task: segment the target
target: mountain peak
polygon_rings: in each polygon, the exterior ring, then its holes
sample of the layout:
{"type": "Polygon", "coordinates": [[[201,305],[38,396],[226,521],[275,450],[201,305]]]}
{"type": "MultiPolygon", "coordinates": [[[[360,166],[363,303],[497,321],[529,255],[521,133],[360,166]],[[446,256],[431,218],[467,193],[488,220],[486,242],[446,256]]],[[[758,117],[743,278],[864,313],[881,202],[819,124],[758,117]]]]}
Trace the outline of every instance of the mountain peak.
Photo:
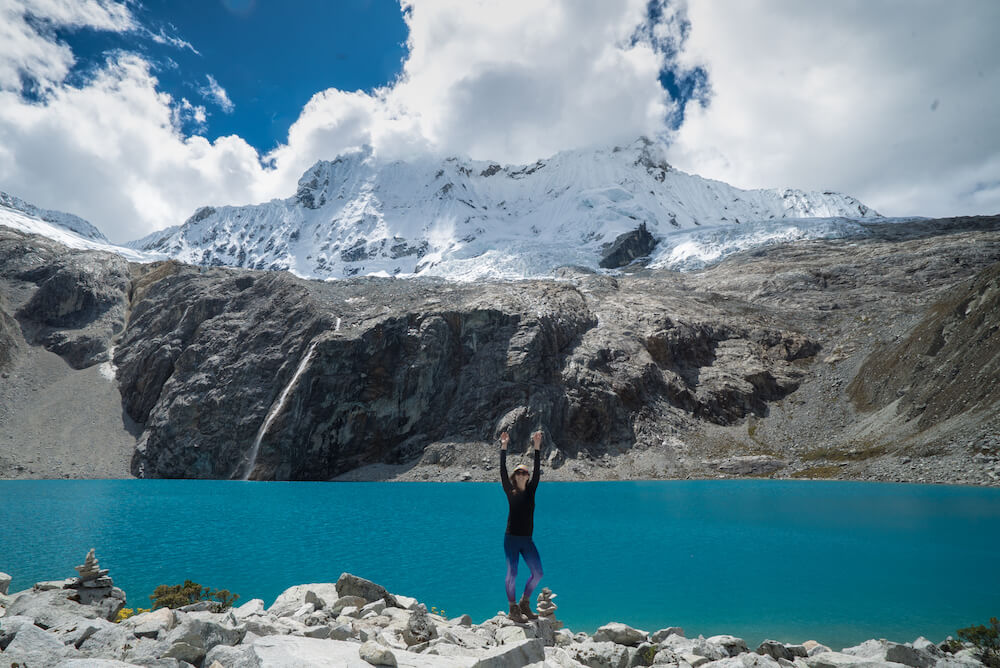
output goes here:
{"type": "Polygon", "coordinates": [[[498,162],[453,157],[382,160],[369,146],[315,163],[303,174],[292,197],[253,206],[202,208],[174,232],[153,237],[141,247],[194,263],[288,270],[307,277],[336,278],[358,275],[436,275],[459,279],[514,278],[548,275],[559,265],[575,264],[597,269],[606,246],[643,224],[655,240],[666,240],[649,260],[657,263],[677,234],[692,230],[796,219],[878,217],[877,213],[846,195],[791,190],[744,190],[676,170],[667,162],[664,144],[643,136],[625,146],[565,151],[530,164],[501,166],[498,162]]]}

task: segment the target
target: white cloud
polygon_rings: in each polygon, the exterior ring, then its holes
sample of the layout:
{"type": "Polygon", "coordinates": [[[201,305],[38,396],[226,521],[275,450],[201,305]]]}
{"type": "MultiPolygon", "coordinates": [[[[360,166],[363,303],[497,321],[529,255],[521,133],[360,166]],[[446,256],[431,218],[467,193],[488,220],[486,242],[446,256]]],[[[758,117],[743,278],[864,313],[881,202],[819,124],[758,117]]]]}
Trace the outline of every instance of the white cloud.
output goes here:
{"type": "MultiPolygon", "coordinates": [[[[1000,116],[997,112],[1000,66],[990,28],[1000,24],[1000,2],[968,0],[958,10],[918,0],[903,5],[882,1],[825,4],[770,0],[723,3],[690,0],[690,36],[678,59],[666,62],[685,30],[683,1],[666,6],[656,25],[646,25],[647,0],[507,0],[401,0],[409,31],[407,58],[399,79],[371,92],[330,89],[314,95],[290,129],[287,142],[262,157],[238,135],[209,140],[189,133],[205,126],[206,107],[162,93],[148,63],[138,55],[116,54],[85,83],[65,83],[74,55],[53,37],[52,25],[88,26],[111,31],[141,31],[126,4],[99,0],[5,0],[0,9],[0,186],[38,205],[70,211],[95,222],[112,240],[123,241],[184,220],[200,205],[241,204],[292,195],[297,179],[311,164],[367,142],[386,158],[425,154],[461,154],[504,162],[527,162],[563,149],[628,141],[640,134],[663,134],[675,106],[657,79],[662,69],[707,68],[713,95],[707,108],[689,104],[671,156],[677,166],[743,186],[788,186],[848,191],[890,215],[1000,211],[1000,116]],[[20,85],[25,75],[41,83],[42,101],[24,99],[20,85]]],[[[207,76],[206,97],[226,111],[233,102],[214,78],[207,76]]]]}
{"type": "Polygon", "coordinates": [[[0,89],[21,89],[23,77],[33,80],[43,92],[64,79],[75,61],[69,47],[55,40],[51,34],[54,27],[91,27],[96,29],[119,32],[133,29],[135,25],[132,15],[125,6],[111,0],[5,0],[0,5],[0,65],[0,89]]]}
{"type": "Polygon", "coordinates": [[[199,89],[199,92],[219,106],[225,113],[232,113],[235,107],[224,88],[219,84],[213,76],[210,74],[206,76],[208,83],[206,87],[199,89]]]}
{"type": "Polygon", "coordinates": [[[1000,22],[1000,4],[992,0],[970,0],[950,5],[930,1],[805,3],[794,0],[748,0],[735,3],[689,0],[691,31],[680,61],[685,65],[706,67],[714,96],[706,108],[689,104],[670,156],[677,166],[744,187],[798,187],[849,192],[887,215],[951,215],[1000,211],[1000,52],[995,32],[1000,22]]]}

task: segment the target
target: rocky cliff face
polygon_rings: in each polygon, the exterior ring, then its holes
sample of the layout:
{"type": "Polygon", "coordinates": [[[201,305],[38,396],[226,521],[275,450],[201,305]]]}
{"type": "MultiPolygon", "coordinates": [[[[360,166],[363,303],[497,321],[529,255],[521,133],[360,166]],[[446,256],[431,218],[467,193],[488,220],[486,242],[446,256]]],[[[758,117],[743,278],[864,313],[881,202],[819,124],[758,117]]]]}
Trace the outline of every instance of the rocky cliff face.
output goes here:
{"type": "Polygon", "coordinates": [[[139,476],[283,479],[494,479],[496,460],[494,438],[508,428],[516,445],[537,427],[546,430],[546,473],[556,479],[759,475],[991,481],[1000,473],[1000,427],[995,418],[997,277],[1000,258],[1000,217],[926,222],[906,227],[873,223],[855,239],[800,242],[754,250],[692,274],[646,269],[614,277],[566,267],[555,279],[471,284],[432,279],[360,278],[329,282],[302,280],[286,273],[197,267],[174,262],[126,265],[103,254],[70,252],[28,236],[0,231],[0,293],[8,295],[26,342],[45,345],[78,367],[101,362],[111,349],[124,412],[138,427],[132,471],[139,476]],[[936,345],[931,373],[919,365],[936,345]]]}

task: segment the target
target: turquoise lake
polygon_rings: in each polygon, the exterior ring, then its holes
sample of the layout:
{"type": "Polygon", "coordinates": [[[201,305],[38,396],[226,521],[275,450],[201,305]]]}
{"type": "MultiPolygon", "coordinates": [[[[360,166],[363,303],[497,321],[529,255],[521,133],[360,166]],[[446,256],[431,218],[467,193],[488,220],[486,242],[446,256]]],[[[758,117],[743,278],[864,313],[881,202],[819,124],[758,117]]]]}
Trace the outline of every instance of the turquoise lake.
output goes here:
{"type": "MultiPolygon", "coordinates": [[[[592,632],[606,621],[621,621],[649,631],[671,625],[684,626],[687,635],[733,633],[755,644],[766,637],[793,643],[813,638],[839,649],[874,636],[909,642],[920,634],[938,642],[959,628],[1000,615],[1000,489],[843,482],[746,480],[558,483],[542,481],[537,493],[535,539],[546,571],[541,583],[557,593],[558,615],[572,630],[592,632]]],[[[299,483],[147,480],[116,481],[0,481],[0,570],[13,575],[12,593],[39,581],[70,577],[91,546],[133,607],[145,607],[154,586],[191,580],[269,603],[284,589],[295,584],[333,581],[346,570],[455,615],[468,612],[477,623],[505,608],[502,542],[507,505],[499,483],[299,483]]],[[[528,574],[522,562],[518,591],[528,574]]]]}

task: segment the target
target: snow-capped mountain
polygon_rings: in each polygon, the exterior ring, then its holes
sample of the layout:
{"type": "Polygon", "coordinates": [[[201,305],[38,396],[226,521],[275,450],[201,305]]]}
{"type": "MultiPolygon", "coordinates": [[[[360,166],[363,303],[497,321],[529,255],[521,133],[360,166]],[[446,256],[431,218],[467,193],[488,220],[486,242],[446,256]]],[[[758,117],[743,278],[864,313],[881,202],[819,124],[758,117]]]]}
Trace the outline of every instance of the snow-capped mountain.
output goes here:
{"type": "Polygon", "coordinates": [[[75,215],[63,212],[44,209],[35,206],[13,195],[0,191],[0,207],[22,213],[30,217],[64,228],[85,239],[106,244],[111,244],[103,233],[87,221],[75,215]]]}
{"type": "Polygon", "coordinates": [[[455,158],[387,162],[366,149],[318,162],[304,174],[293,197],[250,206],[202,207],[181,226],[162,231],[128,245],[139,250],[160,252],[189,263],[289,270],[304,277],[339,278],[355,275],[436,275],[455,279],[512,278],[547,275],[556,267],[571,264],[596,268],[606,245],[643,223],[659,243],[651,259],[654,266],[695,267],[694,259],[762,243],[820,236],[840,236],[852,225],[849,220],[879,218],[879,214],[846,194],[792,190],[744,190],[679,171],[666,163],[664,146],[643,138],[627,146],[608,149],[567,151],[529,165],[513,166],[455,158]]]}
{"type": "Polygon", "coordinates": [[[98,250],[116,253],[122,255],[131,261],[144,262],[162,258],[163,256],[112,244],[99,230],[86,220],[72,214],[38,208],[14,196],[0,191],[0,226],[6,226],[23,232],[41,235],[59,242],[70,248],[85,250],[98,250]]]}

